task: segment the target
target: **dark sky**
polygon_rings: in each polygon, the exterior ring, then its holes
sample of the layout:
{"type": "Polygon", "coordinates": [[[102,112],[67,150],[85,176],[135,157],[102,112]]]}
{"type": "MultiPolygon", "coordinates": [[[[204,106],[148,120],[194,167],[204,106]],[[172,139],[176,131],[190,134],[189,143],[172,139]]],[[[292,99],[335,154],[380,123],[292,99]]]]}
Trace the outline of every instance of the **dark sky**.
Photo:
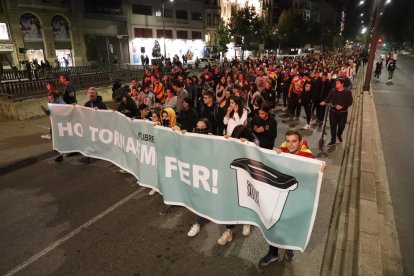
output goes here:
{"type": "MultiPolygon", "coordinates": [[[[411,17],[414,10],[414,0],[391,0],[391,3],[385,6],[384,14],[381,18],[381,25],[380,32],[385,36],[391,34],[395,34],[402,31],[406,25],[407,20],[411,17]]],[[[346,15],[345,34],[348,38],[352,38],[360,32],[362,25],[361,20],[364,20],[364,26],[368,25],[372,7],[371,6],[374,1],[386,1],[384,0],[365,0],[364,5],[358,7],[359,0],[344,0],[340,1],[336,1],[338,6],[342,5],[345,9],[346,15]],[[363,17],[359,17],[361,13],[365,13],[363,17]]],[[[410,19],[414,21],[414,18],[410,19]]]]}

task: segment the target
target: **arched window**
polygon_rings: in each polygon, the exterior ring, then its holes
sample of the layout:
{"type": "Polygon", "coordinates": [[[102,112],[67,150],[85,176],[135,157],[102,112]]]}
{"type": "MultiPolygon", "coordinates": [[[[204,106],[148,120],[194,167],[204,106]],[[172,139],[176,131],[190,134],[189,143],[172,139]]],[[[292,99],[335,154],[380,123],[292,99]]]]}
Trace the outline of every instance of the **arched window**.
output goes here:
{"type": "Polygon", "coordinates": [[[21,29],[23,37],[24,42],[42,42],[43,40],[43,35],[41,25],[39,19],[34,15],[30,13],[25,13],[27,14],[23,14],[20,18],[21,29]]]}
{"type": "Polygon", "coordinates": [[[70,41],[70,37],[69,26],[68,22],[64,17],[59,15],[55,15],[52,19],[51,24],[52,24],[53,36],[55,41],[63,42],[70,41]]]}

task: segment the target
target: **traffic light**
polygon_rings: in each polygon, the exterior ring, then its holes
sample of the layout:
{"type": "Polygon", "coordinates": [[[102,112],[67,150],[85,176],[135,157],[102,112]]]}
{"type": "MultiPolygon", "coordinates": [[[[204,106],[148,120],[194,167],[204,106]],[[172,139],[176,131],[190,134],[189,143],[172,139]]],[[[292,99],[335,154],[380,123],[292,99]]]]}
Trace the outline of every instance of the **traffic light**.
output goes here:
{"type": "Polygon", "coordinates": [[[379,38],[378,41],[378,43],[382,43],[382,38],[379,38]]]}

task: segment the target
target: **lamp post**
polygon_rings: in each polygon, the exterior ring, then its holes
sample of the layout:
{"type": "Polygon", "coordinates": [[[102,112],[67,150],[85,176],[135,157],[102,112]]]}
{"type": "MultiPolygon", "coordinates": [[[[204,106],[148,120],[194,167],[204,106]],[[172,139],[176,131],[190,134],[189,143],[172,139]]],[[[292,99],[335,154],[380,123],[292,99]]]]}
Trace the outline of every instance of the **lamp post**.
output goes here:
{"type": "MultiPolygon", "coordinates": [[[[164,52],[164,61],[166,58],[166,42],[165,25],[165,0],[162,0],[162,18],[163,32],[163,36],[164,52]]],[[[172,2],[175,0],[170,0],[170,2],[172,2]]]]}
{"type": "Polygon", "coordinates": [[[372,0],[375,2],[372,4],[372,8],[373,7],[371,16],[373,20],[373,29],[371,38],[371,42],[368,60],[367,69],[365,77],[365,81],[363,87],[363,91],[369,91],[370,87],[371,78],[373,69],[373,65],[375,58],[375,52],[377,47],[378,39],[378,34],[380,22],[380,17],[382,13],[384,7],[384,3],[386,4],[390,3],[390,0],[386,0],[386,2],[383,0],[372,0]]]}

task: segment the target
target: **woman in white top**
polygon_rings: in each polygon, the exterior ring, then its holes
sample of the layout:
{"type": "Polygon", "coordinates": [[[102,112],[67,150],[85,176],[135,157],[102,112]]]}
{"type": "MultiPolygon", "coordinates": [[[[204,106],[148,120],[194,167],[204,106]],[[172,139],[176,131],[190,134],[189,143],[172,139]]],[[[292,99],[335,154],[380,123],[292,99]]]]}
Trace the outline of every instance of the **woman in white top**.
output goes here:
{"type": "Polygon", "coordinates": [[[223,121],[226,126],[227,124],[227,129],[226,133],[227,135],[231,135],[235,127],[239,125],[246,125],[247,121],[248,111],[243,107],[244,105],[241,98],[238,96],[234,95],[230,97],[230,104],[227,110],[226,116],[224,117],[223,121]]]}

